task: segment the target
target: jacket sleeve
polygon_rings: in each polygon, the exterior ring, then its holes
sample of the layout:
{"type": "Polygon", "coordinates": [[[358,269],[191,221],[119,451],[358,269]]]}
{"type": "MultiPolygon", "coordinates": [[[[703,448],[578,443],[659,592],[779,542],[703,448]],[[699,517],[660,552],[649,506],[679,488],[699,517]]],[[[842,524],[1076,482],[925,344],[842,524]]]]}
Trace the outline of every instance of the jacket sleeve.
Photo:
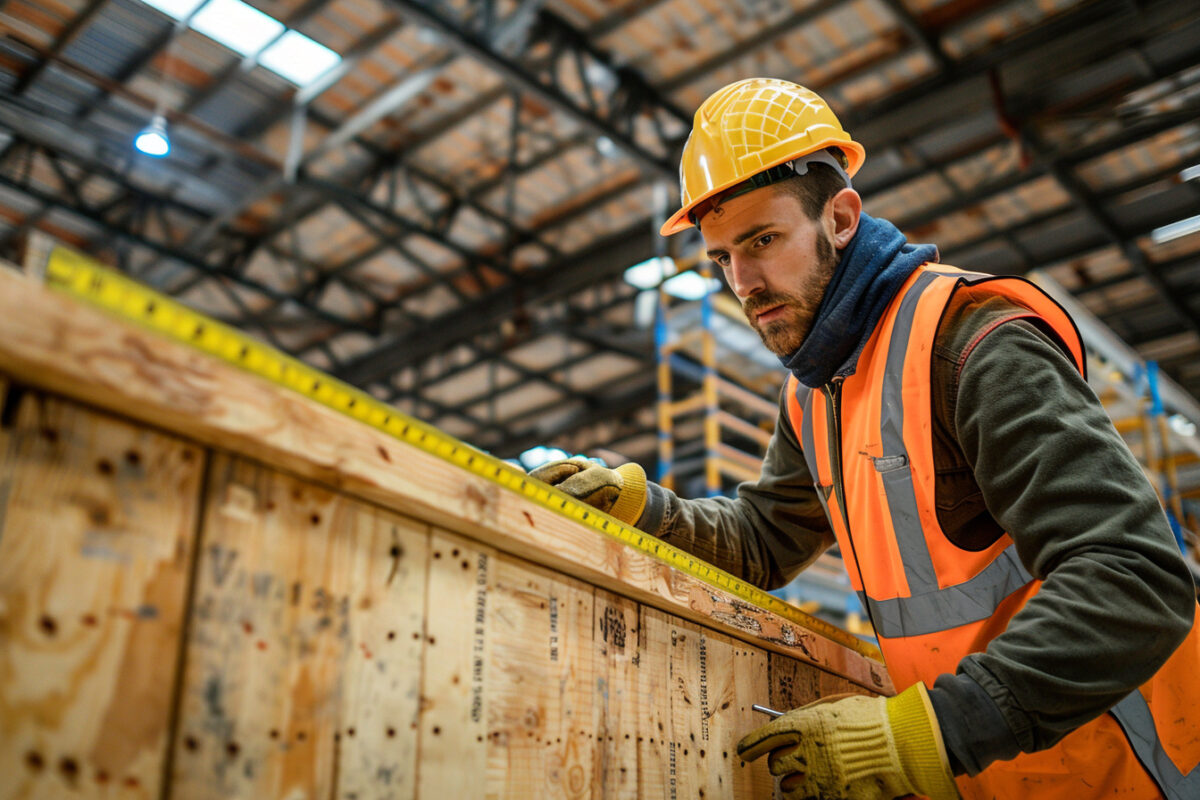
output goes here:
{"type": "Polygon", "coordinates": [[[657,484],[648,484],[648,505],[637,527],[755,585],[769,589],[783,586],[835,541],[787,415],[786,402],[781,395],[779,417],[765,456],[760,480],[739,485],[736,498],[683,499],[657,484]]]}
{"type": "Polygon", "coordinates": [[[974,774],[992,761],[1047,748],[1079,726],[1100,715],[1154,674],[1189,632],[1196,603],[1194,587],[1154,491],[1089,386],[1052,338],[1031,322],[1017,319],[994,328],[961,361],[953,419],[955,436],[971,466],[989,512],[1012,537],[1022,563],[1044,585],[984,652],[965,657],[955,675],[938,679],[935,703],[948,745],[967,772],[974,774]]]}

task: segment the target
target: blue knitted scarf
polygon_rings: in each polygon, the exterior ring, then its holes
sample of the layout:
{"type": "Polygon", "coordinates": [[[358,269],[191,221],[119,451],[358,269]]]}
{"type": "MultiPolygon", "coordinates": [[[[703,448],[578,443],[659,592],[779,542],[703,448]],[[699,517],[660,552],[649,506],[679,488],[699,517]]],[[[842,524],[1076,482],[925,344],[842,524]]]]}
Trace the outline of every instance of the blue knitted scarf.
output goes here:
{"type": "Polygon", "coordinates": [[[836,377],[846,377],[855,373],[858,357],[889,303],[905,281],[917,267],[926,262],[936,262],[939,258],[936,246],[909,244],[901,232],[890,222],[861,213],[857,234],[841,252],[840,259],[819,306],[811,331],[798,349],[779,360],[805,385],[811,388],[823,386],[836,377]]]}

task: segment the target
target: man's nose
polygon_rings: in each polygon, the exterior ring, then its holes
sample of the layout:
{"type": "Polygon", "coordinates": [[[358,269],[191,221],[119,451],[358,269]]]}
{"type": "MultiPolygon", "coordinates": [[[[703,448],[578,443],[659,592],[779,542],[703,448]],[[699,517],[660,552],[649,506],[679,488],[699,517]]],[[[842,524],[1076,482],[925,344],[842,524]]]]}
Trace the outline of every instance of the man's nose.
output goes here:
{"type": "Polygon", "coordinates": [[[737,297],[745,299],[766,289],[763,281],[761,272],[754,264],[752,259],[741,258],[734,256],[730,262],[730,266],[727,272],[727,278],[731,289],[737,297]]]}

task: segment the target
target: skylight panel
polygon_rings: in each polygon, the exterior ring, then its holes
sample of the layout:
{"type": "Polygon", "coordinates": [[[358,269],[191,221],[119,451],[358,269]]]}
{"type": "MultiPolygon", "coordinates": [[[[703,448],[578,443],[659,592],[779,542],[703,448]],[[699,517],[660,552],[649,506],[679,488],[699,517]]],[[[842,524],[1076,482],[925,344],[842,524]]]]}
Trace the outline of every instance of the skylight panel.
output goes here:
{"type": "Polygon", "coordinates": [[[148,5],[160,11],[176,20],[181,20],[187,17],[198,7],[205,1],[203,0],[142,0],[148,5]]]}
{"type": "Polygon", "coordinates": [[[260,54],[258,63],[301,87],[308,85],[340,63],[341,55],[295,30],[289,30],[260,54]]]}
{"type": "Polygon", "coordinates": [[[284,32],[285,26],[277,20],[240,0],[209,0],[191,20],[190,27],[210,37],[243,56],[255,55],[284,32]]]}

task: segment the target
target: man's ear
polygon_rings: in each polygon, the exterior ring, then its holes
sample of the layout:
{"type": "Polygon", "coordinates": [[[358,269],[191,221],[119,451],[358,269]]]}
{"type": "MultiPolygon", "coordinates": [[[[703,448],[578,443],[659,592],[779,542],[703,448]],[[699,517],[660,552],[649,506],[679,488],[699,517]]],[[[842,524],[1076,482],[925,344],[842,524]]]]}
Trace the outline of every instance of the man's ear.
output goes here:
{"type": "Polygon", "coordinates": [[[849,187],[841,190],[829,201],[833,228],[831,232],[835,248],[840,250],[847,246],[857,232],[862,208],[861,198],[857,192],[849,187]]]}

